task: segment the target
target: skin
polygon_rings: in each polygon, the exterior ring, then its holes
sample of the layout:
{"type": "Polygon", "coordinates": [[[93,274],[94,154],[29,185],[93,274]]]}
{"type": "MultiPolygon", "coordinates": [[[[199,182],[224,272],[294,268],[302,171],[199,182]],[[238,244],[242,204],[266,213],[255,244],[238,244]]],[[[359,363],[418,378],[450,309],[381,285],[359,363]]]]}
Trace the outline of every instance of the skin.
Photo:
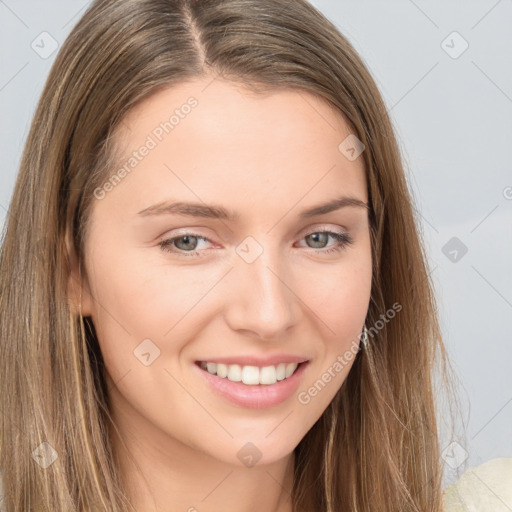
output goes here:
{"type": "Polygon", "coordinates": [[[106,366],[112,414],[126,445],[113,441],[134,506],[141,511],[250,512],[256,510],[290,512],[294,449],[326,409],[350,371],[353,359],[307,404],[300,403],[296,394],[309,388],[359,338],[370,300],[372,266],[368,214],[364,208],[349,207],[300,221],[300,211],[344,195],[368,202],[363,157],[349,161],[337,148],[351,131],[340,114],[308,92],[288,90],[260,95],[227,81],[205,77],[160,91],[136,106],[125,118],[115,136],[125,160],[146,141],[149,134],[192,95],[199,103],[120,183],[93,204],[85,250],[86,276],[79,291],[76,286],[76,255],[69,293],[80,298],[82,315],[92,317],[106,366]],[[194,361],[243,354],[263,355],[282,353],[299,354],[310,360],[298,392],[279,405],[262,410],[239,407],[216,395],[194,370],[194,361]],[[220,204],[241,214],[237,222],[179,215],[141,216],[138,212],[156,203],[170,199],[220,204]],[[147,367],[133,354],[138,345],[148,337],[160,349],[160,355],[147,367]],[[315,239],[307,236],[321,229],[350,233],[353,243],[327,254],[337,243],[334,237],[315,239]],[[250,235],[264,250],[252,263],[247,263],[235,250],[250,235]],[[236,454],[249,441],[261,451],[261,458],[254,467],[246,467],[236,454]],[[175,240],[175,253],[165,252],[157,242],[190,232],[208,239],[175,240]],[[203,256],[187,256],[186,249],[199,251],[203,256]],[[130,455],[143,473],[138,474],[130,455]]]}

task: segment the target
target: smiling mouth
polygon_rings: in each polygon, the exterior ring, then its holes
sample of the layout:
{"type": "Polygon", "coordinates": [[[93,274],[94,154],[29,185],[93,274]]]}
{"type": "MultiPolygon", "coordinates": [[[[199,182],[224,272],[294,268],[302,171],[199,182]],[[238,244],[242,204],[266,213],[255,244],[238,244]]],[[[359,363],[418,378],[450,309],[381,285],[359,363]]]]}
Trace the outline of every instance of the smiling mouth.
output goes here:
{"type": "Polygon", "coordinates": [[[277,382],[286,380],[292,376],[300,366],[308,363],[310,361],[306,361],[299,363],[282,363],[261,367],[250,365],[228,364],[217,363],[201,361],[196,361],[195,364],[205,371],[220,378],[228,380],[232,382],[240,382],[247,385],[257,386],[258,385],[272,385],[277,382]]]}

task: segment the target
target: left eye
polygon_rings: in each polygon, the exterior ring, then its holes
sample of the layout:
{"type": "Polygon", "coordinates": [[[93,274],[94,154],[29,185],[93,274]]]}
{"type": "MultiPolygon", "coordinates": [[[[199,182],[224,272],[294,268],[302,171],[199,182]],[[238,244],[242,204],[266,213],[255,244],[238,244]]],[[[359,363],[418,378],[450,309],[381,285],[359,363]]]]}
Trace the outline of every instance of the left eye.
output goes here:
{"type": "Polygon", "coordinates": [[[192,233],[189,233],[176,237],[164,240],[161,242],[159,244],[162,249],[168,252],[177,252],[181,251],[190,252],[195,252],[197,245],[197,240],[210,241],[206,238],[192,233]],[[178,251],[175,250],[177,245],[178,251]],[[183,247],[178,247],[181,245],[183,247]]]}
{"type": "MultiPolygon", "coordinates": [[[[210,240],[197,234],[191,233],[186,234],[164,240],[158,243],[162,250],[182,256],[198,256],[202,251],[197,250],[198,241],[210,242],[210,240]]],[[[329,238],[333,238],[335,241],[334,247],[321,251],[313,251],[325,254],[341,250],[353,242],[352,237],[347,233],[323,230],[318,230],[304,236],[303,239],[320,245],[323,247],[314,247],[311,249],[323,249],[329,238]]]]}

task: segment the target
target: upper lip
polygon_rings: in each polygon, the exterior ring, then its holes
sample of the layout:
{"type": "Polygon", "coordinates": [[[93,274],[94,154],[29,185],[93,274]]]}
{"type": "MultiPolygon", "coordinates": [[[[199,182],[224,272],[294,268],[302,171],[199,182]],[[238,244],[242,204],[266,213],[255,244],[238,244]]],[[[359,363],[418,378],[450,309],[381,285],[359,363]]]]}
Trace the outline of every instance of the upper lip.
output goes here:
{"type": "Polygon", "coordinates": [[[218,363],[229,365],[238,364],[242,366],[255,366],[260,367],[271,366],[275,366],[281,363],[299,363],[308,361],[309,359],[305,357],[288,354],[280,354],[270,356],[262,357],[250,355],[246,355],[225,357],[215,357],[202,359],[198,361],[218,363]]]}

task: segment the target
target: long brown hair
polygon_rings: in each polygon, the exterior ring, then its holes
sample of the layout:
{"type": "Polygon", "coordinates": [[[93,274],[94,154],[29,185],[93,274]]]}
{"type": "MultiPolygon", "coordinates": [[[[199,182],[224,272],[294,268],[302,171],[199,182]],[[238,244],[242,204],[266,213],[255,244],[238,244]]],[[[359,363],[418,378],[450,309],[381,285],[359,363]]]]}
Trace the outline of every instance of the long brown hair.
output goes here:
{"type": "Polygon", "coordinates": [[[54,62],[35,113],[24,150],[3,239],[0,264],[0,451],[7,511],[36,511],[133,510],[123,487],[109,437],[110,417],[103,362],[91,320],[75,313],[67,297],[70,262],[66,240],[71,241],[83,269],[83,247],[94,190],[105,182],[115,160],[114,131],[130,108],[160,88],[213,73],[258,91],[293,88],[316,94],[340,113],[366,148],[363,153],[368,187],[373,268],[371,299],[365,324],[370,328],[369,344],[357,354],[350,372],[333,401],[297,447],[293,495],[294,512],[336,512],[341,510],[383,512],[436,512],[442,510],[442,470],[438,432],[434,370],[440,369],[445,389],[452,389],[448,375],[449,363],[440,332],[430,271],[393,127],[375,82],[351,44],[320,12],[304,0],[98,0],[93,2],[67,38],[54,62]],[[396,303],[402,308],[389,322],[381,318],[396,303]],[[38,458],[54,462],[42,472],[38,458]]]}

